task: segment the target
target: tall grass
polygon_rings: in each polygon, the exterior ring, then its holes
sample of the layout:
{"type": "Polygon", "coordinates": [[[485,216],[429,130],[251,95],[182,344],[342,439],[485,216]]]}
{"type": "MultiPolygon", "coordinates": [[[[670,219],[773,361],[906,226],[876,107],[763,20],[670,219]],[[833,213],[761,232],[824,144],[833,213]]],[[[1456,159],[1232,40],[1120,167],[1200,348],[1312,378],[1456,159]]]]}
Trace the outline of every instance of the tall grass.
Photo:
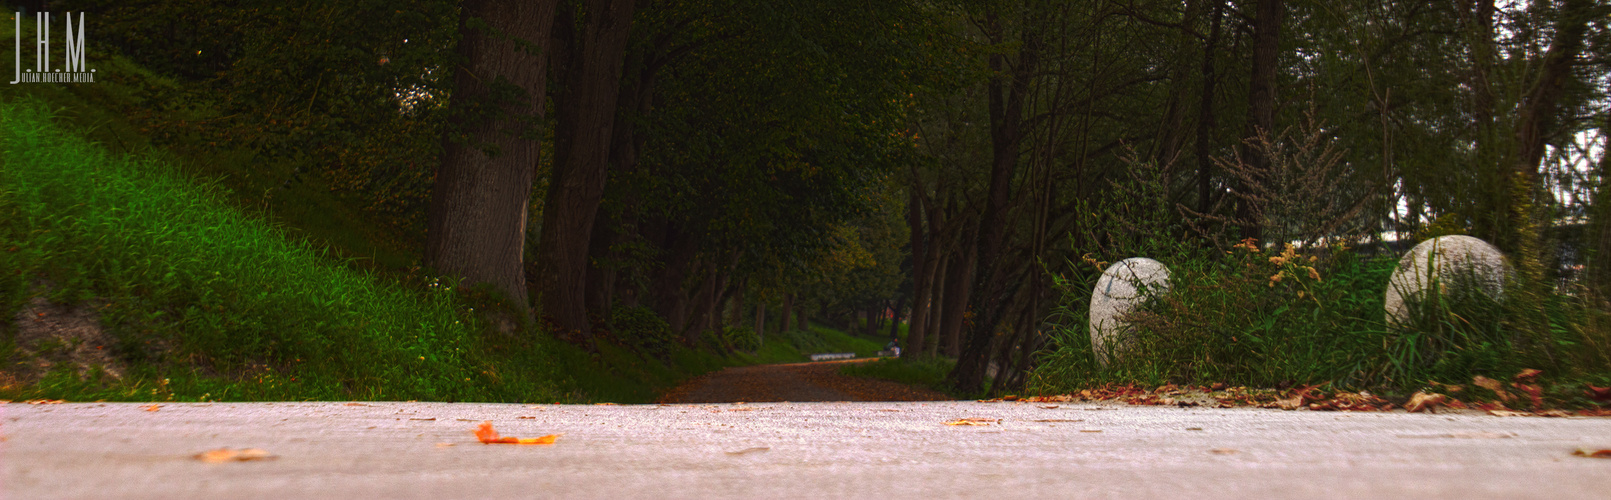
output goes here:
{"type": "Polygon", "coordinates": [[[1306,254],[1290,251],[1274,255],[1253,245],[1240,245],[1229,255],[1213,255],[1206,251],[1184,252],[1162,259],[1171,268],[1171,288],[1148,298],[1126,318],[1134,344],[1104,368],[1096,361],[1087,329],[1088,305],[1095,273],[1086,272],[1058,279],[1063,298],[1052,348],[1046,351],[1031,381],[1033,391],[1058,392],[1104,383],[1222,383],[1262,387],[1329,382],[1338,387],[1393,392],[1410,392],[1430,382],[1461,383],[1478,374],[1506,380],[1523,368],[1539,368],[1560,376],[1581,377],[1605,373],[1605,365],[1568,354],[1587,339],[1582,306],[1572,297],[1514,283],[1501,298],[1478,293],[1431,294],[1408,302],[1411,320],[1390,326],[1383,309],[1385,287],[1398,259],[1387,256],[1368,257],[1340,248],[1306,254]]]}
{"type": "Polygon", "coordinates": [[[118,157],[52,124],[52,112],[35,100],[0,103],[0,224],[0,309],[7,319],[32,295],[46,289],[53,301],[75,303],[95,298],[101,320],[116,338],[115,357],[131,365],[124,381],[81,380],[56,371],[32,390],[45,397],[55,393],[116,399],[300,399],[551,400],[560,396],[537,346],[502,339],[518,348],[488,349],[474,318],[449,287],[431,283],[414,289],[347,268],[301,242],[289,241],[281,231],[223,204],[218,188],[190,183],[166,164],[138,157],[118,157]]]}

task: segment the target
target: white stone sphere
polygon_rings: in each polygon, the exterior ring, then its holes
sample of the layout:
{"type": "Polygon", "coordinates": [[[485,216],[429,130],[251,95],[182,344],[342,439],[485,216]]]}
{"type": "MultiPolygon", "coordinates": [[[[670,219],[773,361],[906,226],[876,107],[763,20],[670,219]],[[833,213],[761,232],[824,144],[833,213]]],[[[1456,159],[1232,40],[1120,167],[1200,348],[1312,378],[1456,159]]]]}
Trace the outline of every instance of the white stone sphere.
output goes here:
{"type": "Polygon", "coordinates": [[[1120,352],[1131,342],[1127,335],[1130,326],[1122,321],[1122,317],[1144,301],[1148,295],[1160,293],[1168,289],[1169,272],[1166,266],[1156,260],[1138,257],[1126,259],[1113,264],[1107,268],[1097,282],[1090,301],[1089,329],[1093,348],[1101,365],[1106,366],[1109,351],[1120,352]]]}
{"type": "Polygon", "coordinates": [[[1415,246],[1403,256],[1389,279],[1385,297],[1385,319],[1389,325],[1397,325],[1408,319],[1408,306],[1404,300],[1410,296],[1420,296],[1433,286],[1433,275],[1446,293],[1447,287],[1472,278],[1485,294],[1496,299],[1502,297],[1504,282],[1509,272],[1509,266],[1500,250],[1481,239],[1462,235],[1452,235],[1430,239],[1415,246]]]}

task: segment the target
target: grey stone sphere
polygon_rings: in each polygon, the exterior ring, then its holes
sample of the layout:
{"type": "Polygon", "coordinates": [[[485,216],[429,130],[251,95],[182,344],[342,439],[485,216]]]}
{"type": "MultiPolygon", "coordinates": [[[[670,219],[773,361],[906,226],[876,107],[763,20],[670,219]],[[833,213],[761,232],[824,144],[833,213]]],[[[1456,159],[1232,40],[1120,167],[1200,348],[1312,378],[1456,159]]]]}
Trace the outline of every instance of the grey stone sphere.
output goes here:
{"type": "Polygon", "coordinates": [[[1443,289],[1453,283],[1472,277],[1485,294],[1496,299],[1502,297],[1504,284],[1510,268],[1503,255],[1496,247],[1478,238],[1461,235],[1453,235],[1433,238],[1416,245],[1402,257],[1388,282],[1384,306],[1386,323],[1395,327],[1408,319],[1406,298],[1423,294],[1433,285],[1433,276],[1443,289]]]}
{"type": "Polygon", "coordinates": [[[1142,289],[1154,294],[1168,290],[1169,271],[1165,265],[1153,259],[1138,257],[1123,260],[1113,264],[1106,269],[1096,283],[1090,304],[1089,329],[1093,348],[1101,365],[1106,366],[1110,351],[1117,355],[1132,341],[1127,336],[1130,327],[1120,319],[1147,298],[1142,289]]]}

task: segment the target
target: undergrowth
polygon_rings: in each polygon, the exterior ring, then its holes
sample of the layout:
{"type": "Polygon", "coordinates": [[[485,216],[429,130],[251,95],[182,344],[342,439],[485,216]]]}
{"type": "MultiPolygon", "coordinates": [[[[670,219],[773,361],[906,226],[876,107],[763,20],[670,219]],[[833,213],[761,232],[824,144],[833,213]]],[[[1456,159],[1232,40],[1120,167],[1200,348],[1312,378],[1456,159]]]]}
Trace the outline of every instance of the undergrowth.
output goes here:
{"type": "Polygon", "coordinates": [[[1556,383],[1555,394],[1569,398],[1568,380],[1604,381],[1606,363],[1581,354],[1579,347],[1605,341],[1588,327],[1592,311],[1570,295],[1538,291],[1538,287],[1512,282],[1499,297],[1478,293],[1427,294],[1425,299],[1409,299],[1410,320],[1390,325],[1384,315],[1384,291],[1398,260],[1387,256],[1365,256],[1341,247],[1305,253],[1291,249],[1275,254],[1246,241],[1227,256],[1188,251],[1169,263],[1171,287],[1144,299],[1140,307],[1124,317],[1130,324],[1127,347],[1116,348],[1106,367],[1096,360],[1088,328],[1089,298],[1099,268],[1056,278],[1063,295],[1052,340],[1031,380],[1031,391],[1043,393],[1065,392],[1107,383],[1152,385],[1224,383],[1235,386],[1273,387],[1328,383],[1338,388],[1365,389],[1391,394],[1407,394],[1434,382],[1461,384],[1478,374],[1505,381],[1524,368],[1542,369],[1556,383]]]}

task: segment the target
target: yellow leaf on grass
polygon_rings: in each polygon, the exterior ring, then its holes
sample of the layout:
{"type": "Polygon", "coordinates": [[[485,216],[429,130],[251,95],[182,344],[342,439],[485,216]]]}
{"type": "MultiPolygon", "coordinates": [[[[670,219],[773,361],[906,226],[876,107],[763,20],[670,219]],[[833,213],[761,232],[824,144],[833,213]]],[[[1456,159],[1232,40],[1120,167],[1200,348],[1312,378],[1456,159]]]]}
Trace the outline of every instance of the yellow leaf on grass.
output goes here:
{"type": "Polygon", "coordinates": [[[557,440],[558,435],[550,435],[534,438],[501,437],[493,428],[490,421],[485,421],[473,432],[481,443],[488,444],[536,444],[545,445],[552,444],[557,440]]]}

